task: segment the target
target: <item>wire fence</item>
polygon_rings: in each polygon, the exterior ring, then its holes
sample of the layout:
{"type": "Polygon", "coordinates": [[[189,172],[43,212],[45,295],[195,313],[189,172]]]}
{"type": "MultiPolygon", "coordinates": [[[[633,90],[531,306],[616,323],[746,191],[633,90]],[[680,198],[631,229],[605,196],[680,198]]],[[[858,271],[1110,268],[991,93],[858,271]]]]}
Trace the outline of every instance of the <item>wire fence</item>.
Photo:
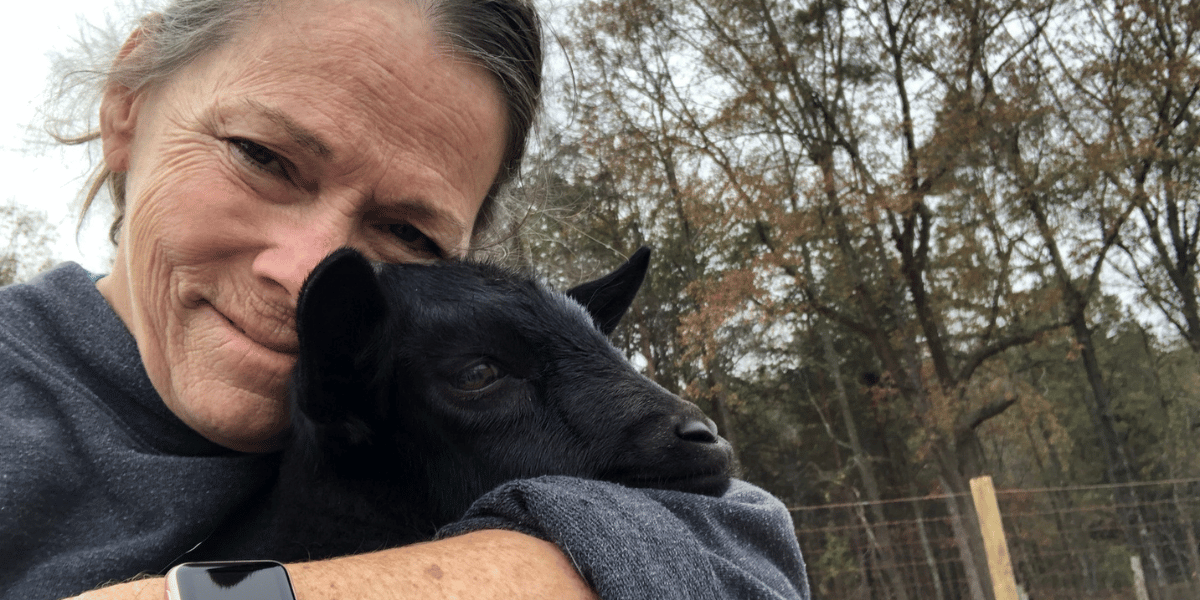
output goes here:
{"type": "MultiPolygon", "coordinates": [[[[1002,490],[996,491],[1019,597],[1031,600],[1087,599],[1176,600],[1200,598],[1200,478],[1134,484],[1038,489],[1002,490]]],[[[815,600],[995,600],[980,531],[970,494],[929,496],[877,502],[853,502],[791,509],[798,537],[807,561],[815,600]]]]}

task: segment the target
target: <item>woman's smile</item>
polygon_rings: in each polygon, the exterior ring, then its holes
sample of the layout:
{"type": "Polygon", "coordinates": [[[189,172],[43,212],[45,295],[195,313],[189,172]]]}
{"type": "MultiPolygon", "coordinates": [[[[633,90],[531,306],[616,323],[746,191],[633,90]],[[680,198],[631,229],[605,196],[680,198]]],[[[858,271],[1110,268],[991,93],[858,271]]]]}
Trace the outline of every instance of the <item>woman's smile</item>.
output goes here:
{"type": "Polygon", "coordinates": [[[266,349],[276,353],[294,356],[299,348],[294,327],[291,322],[287,323],[282,323],[272,326],[261,317],[239,318],[230,317],[230,313],[225,312],[206,302],[204,306],[212,309],[231,327],[250,341],[266,349]]]}

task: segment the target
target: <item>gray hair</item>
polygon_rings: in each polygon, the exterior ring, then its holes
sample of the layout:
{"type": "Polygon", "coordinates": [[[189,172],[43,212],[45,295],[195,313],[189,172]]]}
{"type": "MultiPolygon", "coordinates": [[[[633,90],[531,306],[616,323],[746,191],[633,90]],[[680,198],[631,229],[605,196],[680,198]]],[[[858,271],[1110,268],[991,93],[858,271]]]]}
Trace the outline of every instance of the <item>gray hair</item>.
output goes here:
{"type": "MultiPolygon", "coordinates": [[[[497,227],[506,211],[500,189],[518,175],[541,99],[543,54],[541,25],[531,0],[396,0],[416,3],[449,49],[489,71],[496,79],[504,99],[507,115],[507,138],[500,170],[484,201],[474,227],[473,238],[477,240],[497,227]]],[[[228,41],[245,24],[260,14],[269,2],[286,0],[175,0],[162,10],[146,16],[139,22],[143,50],[129,60],[115,61],[105,75],[105,84],[116,83],[133,90],[167,82],[176,71],[228,41]]],[[[81,214],[86,214],[100,191],[107,186],[112,199],[114,214],[109,234],[115,244],[125,216],[125,173],[115,173],[102,164],[93,176],[85,196],[81,214]]],[[[64,143],[83,143],[99,138],[98,130],[76,137],[59,137],[64,143]]]]}

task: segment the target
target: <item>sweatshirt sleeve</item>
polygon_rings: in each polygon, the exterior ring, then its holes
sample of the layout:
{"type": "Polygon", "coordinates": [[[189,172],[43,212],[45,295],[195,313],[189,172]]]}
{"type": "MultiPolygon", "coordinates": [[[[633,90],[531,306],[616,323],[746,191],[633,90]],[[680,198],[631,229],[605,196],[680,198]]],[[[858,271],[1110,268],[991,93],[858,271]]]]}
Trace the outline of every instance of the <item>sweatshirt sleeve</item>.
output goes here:
{"type": "Polygon", "coordinates": [[[441,530],[440,538],[482,529],[513,529],[556,543],[568,556],[581,574],[603,600],[652,599],[658,600],[741,599],[810,599],[806,573],[789,514],[780,501],[753,485],[735,479],[725,495],[714,497],[672,491],[628,488],[617,484],[559,476],[551,476],[506,483],[477,501],[460,521],[441,530]]]}

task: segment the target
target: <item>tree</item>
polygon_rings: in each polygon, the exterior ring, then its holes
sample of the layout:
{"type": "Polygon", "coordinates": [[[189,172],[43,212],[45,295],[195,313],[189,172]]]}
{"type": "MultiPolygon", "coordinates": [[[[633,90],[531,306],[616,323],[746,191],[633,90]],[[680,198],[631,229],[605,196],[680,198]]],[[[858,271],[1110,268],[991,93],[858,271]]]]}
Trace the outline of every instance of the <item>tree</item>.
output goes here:
{"type": "Polygon", "coordinates": [[[1079,76],[1070,78],[1073,101],[1107,126],[1100,130],[1104,136],[1084,136],[1081,131],[1079,142],[1103,168],[1105,181],[1135,207],[1142,220],[1125,229],[1120,245],[1127,260],[1122,263],[1150,305],[1156,306],[1200,358],[1200,304],[1197,277],[1200,266],[1200,161],[1196,146],[1200,136],[1200,113],[1197,109],[1197,94],[1200,90],[1200,65],[1195,63],[1200,46],[1200,6],[1166,0],[1150,0],[1142,2],[1090,3],[1085,6],[1093,31],[1069,47],[1089,69],[1079,76]],[[1100,39],[1103,44],[1088,44],[1089,39],[1100,39]]]}
{"type": "Polygon", "coordinates": [[[50,247],[54,239],[54,233],[44,214],[30,211],[11,200],[4,204],[0,204],[0,245],[0,286],[24,280],[33,274],[47,268],[53,264],[50,247]]]}
{"type": "MultiPolygon", "coordinates": [[[[774,465],[747,470],[789,491],[802,472],[813,476],[828,498],[871,500],[926,491],[966,492],[968,478],[1001,464],[997,440],[1029,439],[1018,462],[1044,461],[1037,473],[1054,478],[1043,440],[1031,439],[1027,428],[1100,440],[1104,451],[1067,476],[1096,475],[1115,482],[1136,480],[1142,451],[1111,418],[1114,407],[1140,394],[1113,387],[1104,363],[1106,300],[1116,267],[1186,335],[1200,225],[1193,186],[1195,76],[1191,49],[1196,10],[1171,0],[1116,4],[1083,0],[784,0],[622,0],[581,4],[565,35],[577,84],[575,123],[562,131],[569,158],[553,167],[565,185],[598,205],[578,234],[622,251],[622,236],[663,248],[671,280],[653,299],[671,315],[634,334],[649,369],[709,408],[745,456],[788,457],[794,435],[821,435],[830,448],[810,451],[791,471],[774,465]],[[1052,343],[1067,343],[1078,370],[1054,370],[1055,378],[1083,377],[1087,391],[1039,385],[1022,356],[1052,343]],[[1057,421],[1086,408],[1090,433],[1057,421]],[[768,451],[767,429],[782,440],[768,451]]],[[[875,555],[893,597],[905,597],[904,573],[890,567],[886,539],[875,555]]],[[[957,550],[970,570],[983,551],[962,533],[957,550]]],[[[952,501],[943,510],[970,521],[973,506],[952,501]]],[[[967,594],[986,598],[989,586],[974,572],[967,594]]]]}

